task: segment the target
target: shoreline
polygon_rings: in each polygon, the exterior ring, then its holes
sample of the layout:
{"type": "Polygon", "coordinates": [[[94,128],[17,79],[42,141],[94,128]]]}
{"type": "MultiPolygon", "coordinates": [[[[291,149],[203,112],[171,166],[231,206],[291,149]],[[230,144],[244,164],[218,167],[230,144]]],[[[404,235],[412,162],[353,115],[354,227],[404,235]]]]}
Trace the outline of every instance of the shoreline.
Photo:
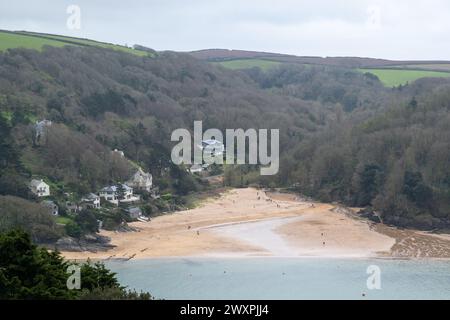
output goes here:
{"type": "MultiPolygon", "coordinates": [[[[340,260],[344,261],[349,260],[357,260],[361,261],[368,260],[374,261],[378,260],[391,261],[404,261],[427,262],[450,262],[450,258],[424,257],[415,257],[371,256],[364,257],[360,256],[274,256],[266,255],[268,256],[256,255],[252,256],[224,255],[190,255],[188,256],[168,256],[146,257],[138,257],[130,259],[122,258],[101,259],[99,258],[88,258],[92,262],[121,262],[125,263],[133,261],[160,260],[235,260],[272,259],[295,260],[340,260]]],[[[88,259],[70,259],[67,261],[80,262],[84,262],[88,259]]]]}
{"type": "Polygon", "coordinates": [[[291,194],[265,192],[253,188],[229,190],[217,198],[210,199],[197,208],[156,217],[149,222],[135,222],[130,224],[137,232],[120,233],[102,230],[101,234],[111,238],[112,249],[100,252],[61,252],[67,260],[84,261],[88,259],[95,261],[128,261],[132,259],[223,259],[267,258],[366,259],[434,260],[450,260],[450,236],[440,235],[436,236],[413,230],[401,230],[386,226],[380,226],[358,217],[354,210],[336,205],[306,201],[291,194]]]}

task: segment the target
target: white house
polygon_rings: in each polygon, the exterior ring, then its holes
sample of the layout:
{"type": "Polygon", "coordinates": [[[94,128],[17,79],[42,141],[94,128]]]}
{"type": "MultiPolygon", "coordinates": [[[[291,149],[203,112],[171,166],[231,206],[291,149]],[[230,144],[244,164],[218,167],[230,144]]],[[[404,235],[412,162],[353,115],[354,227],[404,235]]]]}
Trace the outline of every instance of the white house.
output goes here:
{"type": "Polygon", "coordinates": [[[125,155],[123,151],[116,149],[115,148],[112,152],[113,154],[118,155],[118,156],[123,158],[124,156],[125,158],[125,155]]]}
{"type": "Polygon", "coordinates": [[[54,202],[49,200],[46,200],[41,203],[41,204],[47,208],[52,215],[57,216],[59,213],[59,208],[54,202]]]}
{"type": "Polygon", "coordinates": [[[101,207],[100,204],[100,196],[97,195],[93,193],[91,193],[82,198],[83,205],[84,203],[86,207],[93,209],[98,209],[101,207]]]}
{"type": "Polygon", "coordinates": [[[219,156],[223,155],[225,148],[223,143],[217,140],[213,139],[208,139],[210,140],[203,140],[201,144],[201,145],[196,146],[201,149],[202,149],[204,154],[210,154],[212,157],[219,156]]]}
{"type": "Polygon", "coordinates": [[[123,192],[122,199],[119,199],[120,195],[119,185],[108,186],[100,190],[99,195],[100,197],[105,199],[107,201],[116,205],[120,203],[128,203],[135,202],[140,200],[140,197],[133,194],[133,188],[132,188],[125,184],[121,184],[120,187],[121,186],[123,192]]]}
{"type": "Polygon", "coordinates": [[[152,188],[152,175],[149,173],[144,172],[140,167],[138,170],[131,178],[128,182],[126,182],[127,185],[136,189],[146,190],[144,191],[150,192],[152,188]]]}
{"type": "Polygon", "coordinates": [[[99,195],[102,199],[103,198],[107,201],[116,205],[118,205],[118,199],[117,186],[109,186],[100,190],[99,195]]]}
{"type": "Polygon", "coordinates": [[[32,193],[39,197],[43,197],[50,196],[50,189],[49,185],[45,183],[42,179],[40,180],[34,179],[30,181],[29,188],[30,189],[32,193]]]}

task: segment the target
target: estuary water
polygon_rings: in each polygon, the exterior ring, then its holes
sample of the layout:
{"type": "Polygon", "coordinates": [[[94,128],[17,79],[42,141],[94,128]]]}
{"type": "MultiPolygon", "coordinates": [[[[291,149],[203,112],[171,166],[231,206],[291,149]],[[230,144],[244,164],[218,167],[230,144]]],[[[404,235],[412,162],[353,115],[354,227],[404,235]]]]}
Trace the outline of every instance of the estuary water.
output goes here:
{"type": "Polygon", "coordinates": [[[253,258],[178,258],[156,259],[139,259],[127,261],[107,261],[106,266],[117,273],[120,283],[138,291],[149,291],[157,299],[217,299],[222,300],[239,299],[364,299],[450,299],[450,261],[420,260],[356,259],[302,258],[277,258],[257,257],[253,258]]]}

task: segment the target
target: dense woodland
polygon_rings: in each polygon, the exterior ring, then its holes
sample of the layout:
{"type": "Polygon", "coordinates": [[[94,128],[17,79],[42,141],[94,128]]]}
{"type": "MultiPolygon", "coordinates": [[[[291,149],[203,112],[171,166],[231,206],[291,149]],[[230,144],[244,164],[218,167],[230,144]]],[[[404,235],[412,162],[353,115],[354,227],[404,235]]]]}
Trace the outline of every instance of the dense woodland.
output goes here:
{"type": "Polygon", "coordinates": [[[320,132],[305,139],[285,155],[280,175],[276,179],[276,184],[295,185],[295,189],[325,201],[340,201],[353,206],[371,208],[384,223],[405,227],[414,227],[424,229],[445,229],[449,227],[450,218],[450,82],[437,79],[422,79],[409,86],[396,88],[388,91],[380,86],[371,75],[355,75],[345,71],[319,69],[316,74],[309,67],[296,69],[290,68],[286,70],[280,69],[256,79],[265,86],[283,94],[299,96],[305,99],[319,100],[323,103],[337,103],[335,110],[338,114],[334,121],[329,122],[320,132]]]}
{"type": "MultiPolygon", "coordinates": [[[[443,79],[423,79],[409,85],[392,89],[384,87],[375,76],[333,66],[287,65],[265,72],[255,68],[247,71],[232,71],[200,61],[186,54],[163,52],[151,57],[141,57],[106,49],[69,47],[61,48],[46,47],[43,52],[21,49],[10,50],[0,55],[0,190],[1,230],[6,225],[16,226],[24,223],[5,218],[7,209],[19,203],[30,212],[34,202],[26,187],[31,176],[42,176],[49,180],[57,193],[72,192],[79,195],[94,191],[106,184],[124,181],[133,169],[131,164],[111,154],[112,149],[123,150],[128,158],[152,173],[161,192],[182,196],[205,188],[201,181],[170,162],[171,132],[178,127],[192,129],[194,120],[203,120],[203,128],[279,128],[281,161],[278,176],[260,177],[258,168],[247,166],[225,166],[225,184],[232,186],[255,184],[271,187],[287,187],[324,201],[339,201],[353,206],[366,207],[378,213],[384,222],[400,226],[428,229],[445,229],[450,227],[450,81],[443,79]],[[43,141],[36,141],[33,130],[35,120],[49,119],[54,123],[43,141]]],[[[53,222],[36,215],[22,220],[40,219],[46,230],[54,230],[53,222]]],[[[26,230],[35,235],[42,231],[33,231],[30,222],[26,230]]]]}

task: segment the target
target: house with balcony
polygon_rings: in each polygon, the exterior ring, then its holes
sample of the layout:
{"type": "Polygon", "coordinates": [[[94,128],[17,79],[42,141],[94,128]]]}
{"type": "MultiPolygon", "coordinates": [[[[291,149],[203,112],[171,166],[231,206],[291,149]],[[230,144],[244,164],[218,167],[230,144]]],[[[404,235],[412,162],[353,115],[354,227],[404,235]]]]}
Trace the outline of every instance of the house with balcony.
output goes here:
{"type": "Polygon", "coordinates": [[[82,207],[86,208],[95,209],[99,209],[101,208],[100,197],[99,195],[93,193],[89,193],[89,194],[85,196],[81,199],[82,205],[82,207]]]}
{"type": "Polygon", "coordinates": [[[134,195],[133,188],[125,184],[116,185],[108,186],[100,190],[99,195],[100,197],[109,202],[116,205],[119,205],[119,203],[130,203],[140,201],[140,197],[138,195],[134,195]]]}
{"type": "Polygon", "coordinates": [[[206,140],[202,140],[201,145],[197,145],[197,147],[204,151],[203,152],[204,156],[218,157],[223,155],[225,151],[225,147],[223,143],[221,141],[213,139],[210,139],[206,140]]]}

